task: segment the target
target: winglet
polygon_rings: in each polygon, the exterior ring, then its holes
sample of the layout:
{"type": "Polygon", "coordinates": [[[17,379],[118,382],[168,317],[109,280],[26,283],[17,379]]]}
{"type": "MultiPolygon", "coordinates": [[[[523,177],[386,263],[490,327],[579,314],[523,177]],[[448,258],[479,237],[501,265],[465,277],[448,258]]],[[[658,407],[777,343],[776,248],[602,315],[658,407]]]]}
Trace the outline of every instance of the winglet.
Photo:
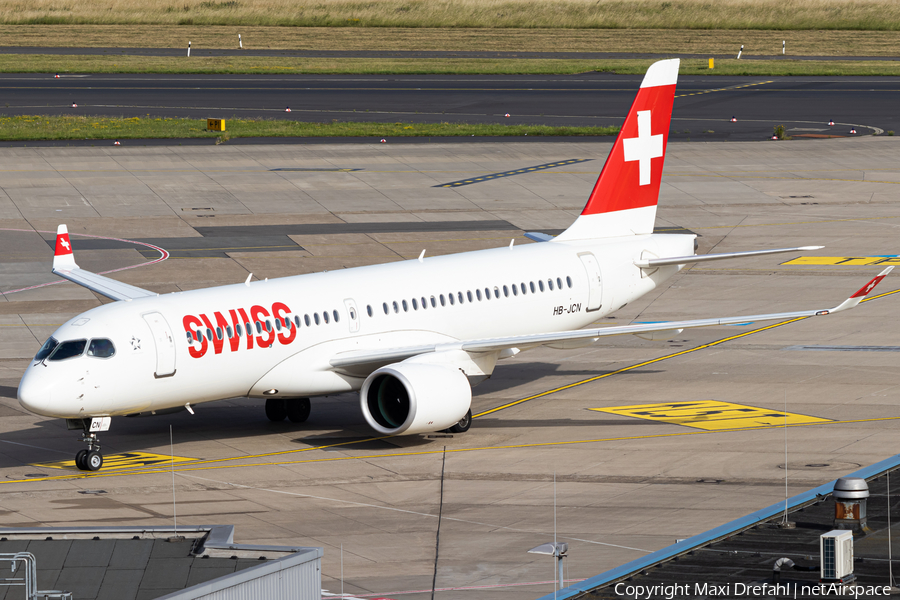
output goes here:
{"type": "Polygon", "coordinates": [[[66,224],[61,224],[58,226],[53,265],[53,270],[68,270],[77,269],[78,265],[76,264],[66,224]]]}
{"type": "Polygon", "coordinates": [[[866,297],[893,269],[893,265],[885,269],[849,298],[841,304],[827,312],[834,313],[853,308],[866,298],[866,297]]]}

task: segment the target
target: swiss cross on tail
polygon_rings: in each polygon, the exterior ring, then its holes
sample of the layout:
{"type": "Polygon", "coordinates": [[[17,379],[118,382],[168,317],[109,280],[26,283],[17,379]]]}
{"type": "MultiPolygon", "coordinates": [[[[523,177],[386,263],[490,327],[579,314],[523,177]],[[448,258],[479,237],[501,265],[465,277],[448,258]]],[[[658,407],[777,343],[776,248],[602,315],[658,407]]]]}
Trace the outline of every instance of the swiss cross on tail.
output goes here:
{"type": "Polygon", "coordinates": [[[652,159],[664,157],[664,136],[661,134],[651,135],[652,110],[637,111],[638,136],[633,138],[624,138],[623,143],[624,162],[638,161],[639,169],[639,185],[643,186],[651,184],[651,173],[652,159]]]}
{"type": "Polygon", "coordinates": [[[679,66],[678,58],[656,62],[650,66],[593,190],[581,215],[568,230],[556,238],[560,240],[611,237],[652,233],[662,176],[679,66]]]}
{"type": "Polygon", "coordinates": [[[588,202],[582,214],[593,214],[653,206],[657,204],[679,65],[678,59],[656,62],[649,68],[588,202]]]}

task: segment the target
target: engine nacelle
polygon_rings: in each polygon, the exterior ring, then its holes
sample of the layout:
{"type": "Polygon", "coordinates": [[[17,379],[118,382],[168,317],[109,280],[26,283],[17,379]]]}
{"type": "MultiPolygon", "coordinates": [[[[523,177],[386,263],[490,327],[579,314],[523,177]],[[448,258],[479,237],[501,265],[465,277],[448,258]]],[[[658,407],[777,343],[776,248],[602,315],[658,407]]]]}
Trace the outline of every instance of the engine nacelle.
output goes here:
{"type": "Polygon", "coordinates": [[[465,374],[458,369],[448,366],[410,362],[404,362],[385,366],[373,372],[364,382],[360,392],[361,406],[364,417],[372,428],[383,434],[394,435],[407,435],[445,430],[458,422],[467,414],[471,404],[471,387],[465,374]]]}

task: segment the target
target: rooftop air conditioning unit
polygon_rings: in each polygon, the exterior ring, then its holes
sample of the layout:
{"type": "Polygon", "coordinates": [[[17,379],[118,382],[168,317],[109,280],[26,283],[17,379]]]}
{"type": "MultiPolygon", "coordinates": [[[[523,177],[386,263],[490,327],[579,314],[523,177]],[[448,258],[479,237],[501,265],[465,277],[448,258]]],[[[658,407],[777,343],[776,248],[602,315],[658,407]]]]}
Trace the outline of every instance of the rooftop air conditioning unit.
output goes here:
{"type": "Polygon", "coordinates": [[[853,567],[854,558],[853,547],[853,532],[848,530],[833,530],[820,536],[820,557],[821,565],[820,582],[829,582],[846,583],[854,580],[853,567]]]}

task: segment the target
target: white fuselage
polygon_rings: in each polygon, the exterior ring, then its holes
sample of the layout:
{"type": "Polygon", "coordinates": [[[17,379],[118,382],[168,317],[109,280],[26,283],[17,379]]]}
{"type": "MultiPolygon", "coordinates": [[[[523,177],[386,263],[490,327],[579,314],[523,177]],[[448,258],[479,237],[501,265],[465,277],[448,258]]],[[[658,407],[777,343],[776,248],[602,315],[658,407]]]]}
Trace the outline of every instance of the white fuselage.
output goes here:
{"type": "Polygon", "coordinates": [[[32,412],[52,417],[79,418],[122,415],[161,410],[236,396],[293,398],[358,390],[374,366],[352,370],[335,369],[328,361],[343,352],[578,329],[632,301],[675,274],[679,266],[662,267],[649,275],[632,264],[637,258],[693,255],[693,235],[655,234],[591,240],[538,243],[233,285],[116,302],[89,310],[62,325],[52,336],[58,341],[110,339],[116,351],[109,359],[85,354],[64,360],[33,360],[19,384],[20,403],[32,412]],[[602,285],[592,271],[591,254],[595,259],[602,285]]]}

